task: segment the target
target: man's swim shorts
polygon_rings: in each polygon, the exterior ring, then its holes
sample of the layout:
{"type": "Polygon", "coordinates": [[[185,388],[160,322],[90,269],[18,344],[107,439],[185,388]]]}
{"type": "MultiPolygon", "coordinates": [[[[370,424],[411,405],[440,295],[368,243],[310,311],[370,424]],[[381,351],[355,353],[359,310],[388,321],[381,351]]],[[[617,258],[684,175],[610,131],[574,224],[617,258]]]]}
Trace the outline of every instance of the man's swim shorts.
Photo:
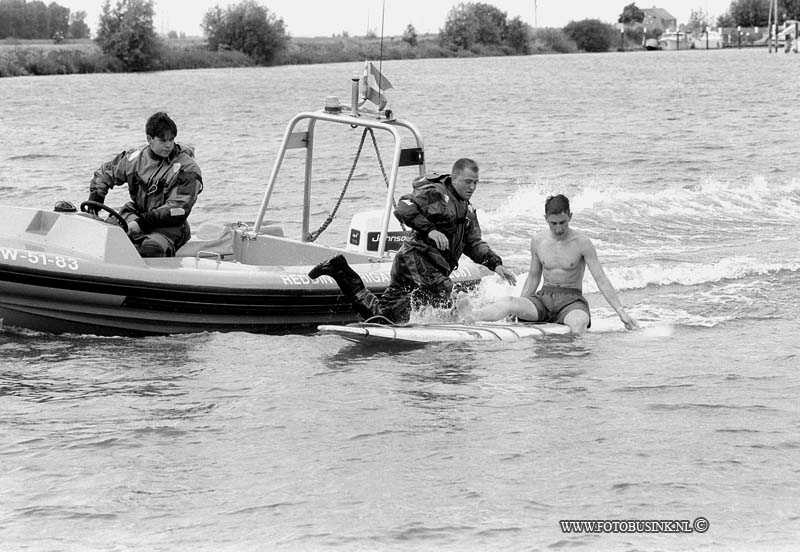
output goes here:
{"type": "Polygon", "coordinates": [[[532,297],[527,297],[534,305],[539,315],[539,319],[533,322],[553,322],[563,324],[564,319],[568,313],[574,310],[581,310],[585,312],[589,315],[589,327],[591,327],[591,316],[588,302],[584,297],[581,290],[573,288],[549,286],[544,286],[532,297]]]}

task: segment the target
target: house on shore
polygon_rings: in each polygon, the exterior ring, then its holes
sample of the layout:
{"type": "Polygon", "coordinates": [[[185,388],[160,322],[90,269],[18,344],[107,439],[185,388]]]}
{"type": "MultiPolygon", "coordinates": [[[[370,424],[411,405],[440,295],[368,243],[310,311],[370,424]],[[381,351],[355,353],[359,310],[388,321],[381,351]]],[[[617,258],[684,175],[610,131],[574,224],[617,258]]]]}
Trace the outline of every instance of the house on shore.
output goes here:
{"type": "Polygon", "coordinates": [[[677,29],[677,19],[666,10],[662,8],[653,7],[651,8],[642,8],[641,10],[645,15],[642,26],[649,30],[654,30],[663,31],[671,29],[677,29]]]}

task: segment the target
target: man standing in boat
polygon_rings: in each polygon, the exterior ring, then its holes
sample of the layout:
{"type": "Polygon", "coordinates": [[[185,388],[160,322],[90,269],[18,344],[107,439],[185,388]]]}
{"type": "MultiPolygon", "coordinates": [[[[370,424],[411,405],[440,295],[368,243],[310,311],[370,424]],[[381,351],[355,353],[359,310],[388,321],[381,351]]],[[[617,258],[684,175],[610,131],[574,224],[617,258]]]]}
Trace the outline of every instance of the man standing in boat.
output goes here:
{"type": "Polygon", "coordinates": [[[477,187],[479,169],[474,160],[463,158],[456,161],[449,175],[428,175],[415,181],[413,192],[401,197],[395,210],[395,216],[413,231],[394,258],[390,276],[390,284],[379,299],[369,291],[341,254],[314,267],[308,274],[313,280],[325,274],[332,277],[360,315],[366,319],[378,316],[396,323],[404,323],[410,319],[412,294],[421,302],[440,308],[450,308],[453,283],[450,276],[457,267],[462,253],[493,271],[512,284],[516,281],[514,275],[503,266],[502,260],[482,239],[476,212],[469,200],[477,187]]]}
{"type": "Polygon", "coordinates": [[[591,325],[589,306],[582,293],[582,283],[586,266],[590,270],[601,293],[617,314],[628,330],[638,329],[638,324],[624,309],[612,285],[599,262],[596,250],[589,237],[569,227],[572,215],[568,198],[562,195],[548,197],[545,203],[545,218],[549,229],[534,235],[531,241],[531,260],[530,269],[520,297],[503,297],[475,311],[466,293],[459,297],[457,306],[465,323],[473,323],[477,320],[492,321],[514,316],[522,320],[536,322],[555,322],[569,326],[572,333],[581,334],[591,325]],[[541,279],[543,287],[536,293],[541,279]]]}
{"type": "Polygon", "coordinates": [[[187,219],[203,186],[200,168],[194,159],[193,149],[176,143],[177,125],[165,112],[158,112],[147,118],[146,129],[147,146],[120,153],[96,171],[90,185],[89,200],[103,203],[108,191],[115,186],[127,184],[131,200],[119,211],[128,224],[128,234],[142,257],[165,257],[174,256],[176,251],[189,240],[191,233],[187,219]]]}

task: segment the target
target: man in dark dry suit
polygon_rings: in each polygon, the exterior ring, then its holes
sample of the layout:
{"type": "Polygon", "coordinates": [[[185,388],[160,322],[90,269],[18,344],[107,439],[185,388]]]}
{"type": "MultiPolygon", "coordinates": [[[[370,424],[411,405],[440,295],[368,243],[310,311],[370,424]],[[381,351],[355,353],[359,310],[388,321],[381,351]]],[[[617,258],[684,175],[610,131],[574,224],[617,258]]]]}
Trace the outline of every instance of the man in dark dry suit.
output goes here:
{"type": "Polygon", "coordinates": [[[131,200],[119,211],[128,224],[128,235],[142,257],[165,257],[174,256],[176,251],[189,240],[191,233],[187,219],[203,187],[201,172],[195,160],[192,148],[176,144],[177,126],[166,112],[157,112],[148,118],[145,129],[148,144],[140,148],[122,152],[98,169],[91,180],[89,201],[103,203],[111,187],[127,184],[131,200]]]}
{"type": "Polygon", "coordinates": [[[366,319],[380,317],[394,323],[406,323],[410,317],[412,296],[421,302],[435,307],[448,308],[452,306],[453,281],[449,277],[457,267],[462,253],[477,263],[485,265],[513,285],[516,281],[514,275],[503,266],[502,260],[482,239],[476,212],[470,201],[478,183],[479,168],[474,160],[463,158],[456,161],[449,175],[428,175],[415,180],[412,193],[401,197],[394,213],[398,220],[414,231],[393,259],[389,285],[380,299],[366,289],[362,280],[341,254],[314,267],[308,274],[313,280],[325,274],[332,277],[360,315],[366,319]]]}

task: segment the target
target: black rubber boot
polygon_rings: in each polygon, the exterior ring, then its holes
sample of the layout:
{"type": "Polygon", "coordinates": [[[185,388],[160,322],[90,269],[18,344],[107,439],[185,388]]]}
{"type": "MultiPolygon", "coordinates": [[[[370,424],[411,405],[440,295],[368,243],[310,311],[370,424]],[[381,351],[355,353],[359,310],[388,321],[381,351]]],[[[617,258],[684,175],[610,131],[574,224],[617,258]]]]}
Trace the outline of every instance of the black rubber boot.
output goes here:
{"type": "Polygon", "coordinates": [[[326,275],[333,278],[345,296],[352,301],[356,299],[357,294],[365,289],[363,282],[357,273],[350,267],[345,258],[341,254],[334,257],[317,265],[309,271],[308,276],[313,279],[326,275]]]}

